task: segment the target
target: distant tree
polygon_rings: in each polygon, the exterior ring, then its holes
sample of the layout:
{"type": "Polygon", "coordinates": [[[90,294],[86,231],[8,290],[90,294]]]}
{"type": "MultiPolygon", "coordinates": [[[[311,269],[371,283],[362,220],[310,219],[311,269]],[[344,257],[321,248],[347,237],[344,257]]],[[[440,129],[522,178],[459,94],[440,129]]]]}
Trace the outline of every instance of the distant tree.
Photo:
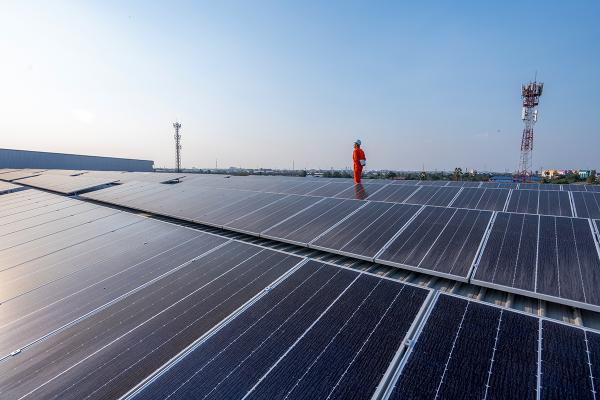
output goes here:
{"type": "Polygon", "coordinates": [[[587,183],[590,184],[596,183],[597,176],[596,171],[597,170],[592,170],[586,180],[587,183]]]}
{"type": "Polygon", "coordinates": [[[458,167],[456,167],[454,171],[453,178],[453,180],[457,181],[461,179],[463,174],[462,168],[458,167]]]}
{"type": "Polygon", "coordinates": [[[301,177],[306,177],[307,175],[307,171],[305,170],[301,170],[298,175],[301,177]]]}

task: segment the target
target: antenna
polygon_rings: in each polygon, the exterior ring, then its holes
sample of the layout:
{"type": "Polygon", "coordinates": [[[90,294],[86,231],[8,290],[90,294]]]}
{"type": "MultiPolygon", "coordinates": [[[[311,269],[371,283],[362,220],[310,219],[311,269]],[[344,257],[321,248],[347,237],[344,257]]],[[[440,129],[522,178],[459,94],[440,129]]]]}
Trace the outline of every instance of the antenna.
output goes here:
{"type": "Polygon", "coordinates": [[[176,162],[176,172],[179,173],[181,172],[181,136],[179,131],[182,126],[179,122],[174,122],[173,125],[175,132],[174,138],[175,140],[176,162]]]}
{"type": "Polygon", "coordinates": [[[519,179],[524,182],[532,175],[532,156],[534,132],[533,128],[538,119],[538,112],[537,108],[539,104],[539,99],[542,94],[544,83],[537,83],[537,69],[534,81],[527,84],[522,85],[522,105],[523,105],[521,118],[524,123],[524,127],[522,135],[521,148],[519,167],[517,173],[519,179]]]}

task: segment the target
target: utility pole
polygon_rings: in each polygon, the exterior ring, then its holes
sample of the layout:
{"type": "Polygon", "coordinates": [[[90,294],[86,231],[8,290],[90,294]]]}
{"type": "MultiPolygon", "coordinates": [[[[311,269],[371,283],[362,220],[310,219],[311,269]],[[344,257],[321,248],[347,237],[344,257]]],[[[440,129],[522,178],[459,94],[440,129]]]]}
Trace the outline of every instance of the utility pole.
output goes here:
{"type": "Polygon", "coordinates": [[[173,125],[175,132],[174,138],[175,140],[176,162],[176,172],[179,173],[181,172],[181,139],[180,130],[182,125],[178,122],[174,122],[173,125]]]}

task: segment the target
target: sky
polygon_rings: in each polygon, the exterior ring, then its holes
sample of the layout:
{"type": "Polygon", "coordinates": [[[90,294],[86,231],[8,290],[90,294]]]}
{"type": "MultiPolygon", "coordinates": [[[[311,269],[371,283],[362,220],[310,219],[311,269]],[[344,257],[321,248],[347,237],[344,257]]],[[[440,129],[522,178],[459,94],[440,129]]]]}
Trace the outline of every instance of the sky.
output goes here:
{"type": "Polygon", "coordinates": [[[513,172],[518,164],[522,128],[520,87],[535,77],[545,83],[535,133],[533,163],[535,168],[600,168],[600,1],[527,1],[238,1],[0,1],[0,148],[10,148],[150,159],[159,167],[174,167],[173,121],[181,121],[183,167],[316,168],[343,168],[351,165],[352,142],[361,138],[369,169],[426,170],[462,168],[513,172]]]}

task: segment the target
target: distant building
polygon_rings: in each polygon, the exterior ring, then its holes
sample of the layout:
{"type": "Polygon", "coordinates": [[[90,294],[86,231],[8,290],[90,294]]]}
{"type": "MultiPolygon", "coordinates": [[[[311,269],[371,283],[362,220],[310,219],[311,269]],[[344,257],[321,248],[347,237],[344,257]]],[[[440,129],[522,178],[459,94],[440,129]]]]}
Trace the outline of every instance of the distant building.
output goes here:
{"type": "Polygon", "coordinates": [[[56,153],[33,151],[6,149],[0,149],[0,168],[28,168],[51,169],[88,170],[113,171],[152,172],[153,168],[154,162],[150,160],[145,160],[107,157],[56,153]]]}
{"type": "Polygon", "coordinates": [[[543,173],[543,177],[545,178],[552,179],[562,177],[567,175],[576,174],[579,172],[576,170],[553,170],[548,169],[550,170],[544,170],[543,173]]]}
{"type": "Polygon", "coordinates": [[[579,175],[580,179],[586,179],[592,175],[593,173],[595,176],[596,172],[595,170],[579,170],[579,175]]]}

